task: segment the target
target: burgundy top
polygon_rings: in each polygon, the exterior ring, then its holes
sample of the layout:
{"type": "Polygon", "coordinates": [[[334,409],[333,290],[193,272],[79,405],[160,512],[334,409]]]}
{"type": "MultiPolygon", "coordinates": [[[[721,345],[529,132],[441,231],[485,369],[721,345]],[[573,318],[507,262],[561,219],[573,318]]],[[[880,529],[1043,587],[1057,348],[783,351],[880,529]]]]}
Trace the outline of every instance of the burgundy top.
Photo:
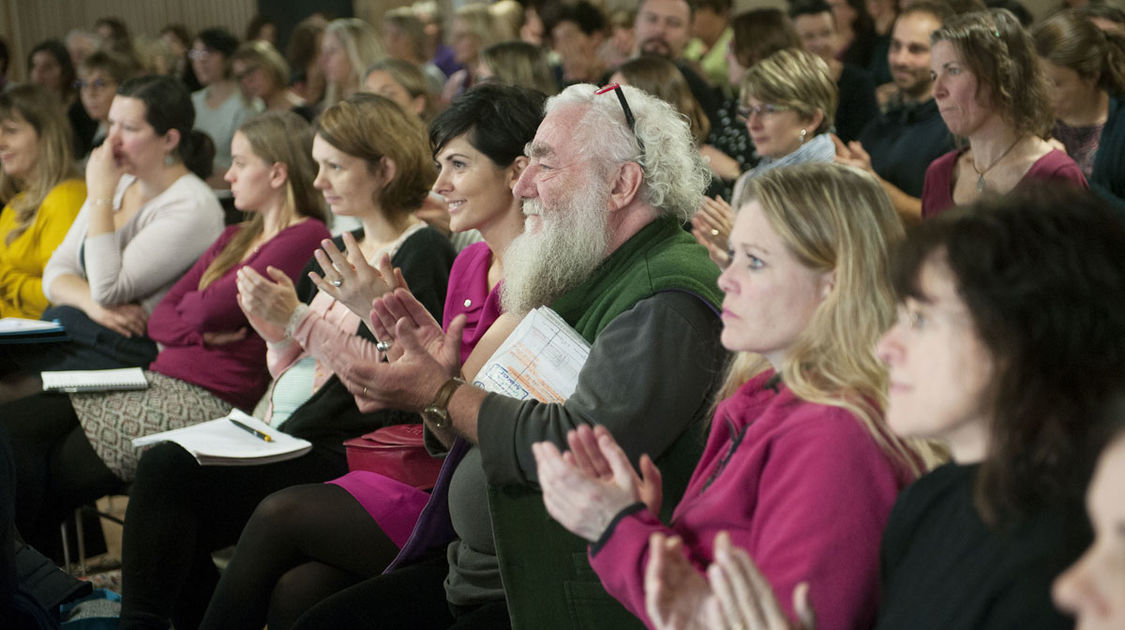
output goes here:
{"type": "Polygon", "coordinates": [[[276,266],[294,281],[321,241],[331,236],[321,221],[308,219],[288,227],[262,245],[246,259],[233,267],[203,290],[199,290],[199,282],[205,270],[240,229],[241,225],[229,226],[180,280],[176,282],[154,310],[148,321],[148,334],[161,348],[156,360],[149,366],[151,370],[203,387],[224,400],[244,410],[251,410],[265,392],[269,379],[266,364],[266,343],[253,331],[237,302],[236,271],[246,265],[268,278],[267,267],[276,266]],[[241,328],[247,328],[247,336],[239,341],[215,346],[204,344],[203,334],[207,332],[233,332],[241,328]]]}
{"type": "MultiPolygon", "coordinates": [[[[954,207],[952,177],[958,159],[968,148],[950,152],[933,161],[926,172],[921,200],[923,218],[929,218],[954,207]]],[[[1021,180],[1017,188],[1026,182],[1038,180],[1061,180],[1083,188],[1088,188],[1087,181],[1077,164],[1063,152],[1054,148],[1034,163],[1021,180]]]]}
{"type": "Polygon", "coordinates": [[[720,531],[729,531],[733,544],[747,550],[773,588],[781,605],[791,614],[792,591],[801,581],[808,581],[819,630],[849,630],[874,626],[879,590],[879,550],[883,527],[899,492],[913,477],[891,461],[856,417],[843,408],[808,402],[796,397],[784,384],[770,385],[771,370],[750,380],[717,407],[705,449],[668,527],[645,508],[621,518],[603,537],[600,549],[591,548],[590,562],[608,592],[646,622],[644,580],[650,534],[658,532],[681,537],[690,560],[701,571],[713,561],[713,540],[720,531]]]}

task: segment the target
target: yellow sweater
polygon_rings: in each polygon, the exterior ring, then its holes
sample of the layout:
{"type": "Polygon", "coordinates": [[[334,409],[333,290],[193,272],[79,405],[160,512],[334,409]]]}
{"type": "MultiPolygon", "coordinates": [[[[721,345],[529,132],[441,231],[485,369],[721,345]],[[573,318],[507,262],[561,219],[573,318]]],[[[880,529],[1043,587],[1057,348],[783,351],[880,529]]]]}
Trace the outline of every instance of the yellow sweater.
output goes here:
{"type": "Polygon", "coordinates": [[[64,238],[86,198],[86,187],[84,181],[71,178],[56,185],[43,200],[35,217],[28,229],[10,244],[6,243],[6,235],[16,227],[15,213],[9,204],[0,211],[0,316],[10,317],[39,318],[49,303],[43,292],[41,280],[44,267],[54,251],[64,238]]]}

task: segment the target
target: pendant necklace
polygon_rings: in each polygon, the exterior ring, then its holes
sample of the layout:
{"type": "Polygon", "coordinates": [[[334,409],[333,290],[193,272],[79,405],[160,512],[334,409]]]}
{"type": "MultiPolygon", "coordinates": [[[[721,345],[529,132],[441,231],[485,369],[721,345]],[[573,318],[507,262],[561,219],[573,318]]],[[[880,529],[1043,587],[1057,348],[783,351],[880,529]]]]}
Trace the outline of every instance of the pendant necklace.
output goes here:
{"type": "Polygon", "coordinates": [[[979,169],[976,164],[975,157],[971,158],[971,166],[978,176],[976,187],[979,194],[985,192],[985,175],[1006,157],[1022,139],[1022,137],[1018,137],[1000,156],[984,169],[979,169]]]}

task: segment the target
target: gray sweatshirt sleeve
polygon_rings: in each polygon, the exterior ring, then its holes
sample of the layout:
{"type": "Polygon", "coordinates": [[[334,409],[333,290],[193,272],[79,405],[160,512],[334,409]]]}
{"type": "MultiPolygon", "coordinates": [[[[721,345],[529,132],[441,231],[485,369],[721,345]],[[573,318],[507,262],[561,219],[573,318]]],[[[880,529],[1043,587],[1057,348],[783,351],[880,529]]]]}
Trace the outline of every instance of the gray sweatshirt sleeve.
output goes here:
{"type": "Polygon", "coordinates": [[[562,405],[519,400],[490,393],[483,402],[478,417],[478,433],[483,465],[490,484],[520,484],[535,481],[535,463],[530,444],[549,439],[564,449],[566,432],[580,424],[605,424],[634,463],[643,452],[655,457],[664,451],[684,429],[707,413],[727,355],[719,342],[721,323],[715,313],[699,298],[682,292],[664,292],[641,301],[611,322],[595,340],[574,394],[562,405]]]}

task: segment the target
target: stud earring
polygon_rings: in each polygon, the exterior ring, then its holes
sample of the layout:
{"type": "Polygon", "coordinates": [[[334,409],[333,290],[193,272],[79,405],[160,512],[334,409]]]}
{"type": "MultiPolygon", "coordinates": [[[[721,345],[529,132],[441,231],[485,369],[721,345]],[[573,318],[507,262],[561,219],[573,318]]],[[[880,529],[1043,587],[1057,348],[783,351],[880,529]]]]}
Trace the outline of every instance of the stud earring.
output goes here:
{"type": "Polygon", "coordinates": [[[807,133],[807,129],[803,128],[800,133],[800,141],[802,145],[806,140],[807,133]]]}

